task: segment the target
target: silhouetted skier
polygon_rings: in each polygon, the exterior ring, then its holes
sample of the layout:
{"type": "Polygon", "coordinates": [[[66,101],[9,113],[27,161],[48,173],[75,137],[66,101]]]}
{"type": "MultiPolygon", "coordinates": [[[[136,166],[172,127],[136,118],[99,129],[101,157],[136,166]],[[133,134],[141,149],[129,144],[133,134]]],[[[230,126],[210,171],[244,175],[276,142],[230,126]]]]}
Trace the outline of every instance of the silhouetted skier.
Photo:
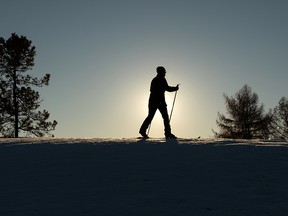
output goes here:
{"type": "Polygon", "coordinates": [[[161,66],[160,66],[156,68],[157,72],[157,76],[152,80],[150,88],[149,106],[149,112],[140,129],[139,132],[143,137],[144,138],[149,138],[147,134],[146,135],[146,131],[150,124],[158,108],[160,112],[164,121],[165,135],[166,138],[176,138],[176,136],[171,133],[171,130],[169,118],[167,110],[167,105],[165,101],[165,91],[173,92],[178,90],[180,86],[173,87],[169,86],[165,78],[166,72],[165,68],[161,66]]]}

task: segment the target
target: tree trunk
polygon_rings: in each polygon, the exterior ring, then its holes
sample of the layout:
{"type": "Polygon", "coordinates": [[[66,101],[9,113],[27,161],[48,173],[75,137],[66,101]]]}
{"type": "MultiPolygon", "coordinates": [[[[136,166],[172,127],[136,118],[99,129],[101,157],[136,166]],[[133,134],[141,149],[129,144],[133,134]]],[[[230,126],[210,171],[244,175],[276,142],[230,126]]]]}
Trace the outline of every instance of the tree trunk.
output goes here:
{"type": "Polygon", "coordinates": [[[19,119],[18,114],[19,116],[18,110],[17,93],[17,83],[16,68],[14,68],[13,75],[13,95],[14,111],[15,120],[14,123],[14,128],[15,138],[18,138],[19,134],[18,136],[18,130],[19,130],[18,126],[19,122],[19,119]]]}

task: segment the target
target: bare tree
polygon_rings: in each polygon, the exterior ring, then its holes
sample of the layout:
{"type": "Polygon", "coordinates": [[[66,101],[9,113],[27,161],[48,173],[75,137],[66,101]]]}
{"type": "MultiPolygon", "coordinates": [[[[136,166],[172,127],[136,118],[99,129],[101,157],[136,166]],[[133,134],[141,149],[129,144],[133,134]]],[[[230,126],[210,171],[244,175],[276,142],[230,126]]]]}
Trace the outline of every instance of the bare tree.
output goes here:
{"type": "Polygon", "coordinates": [[[248,85],[244,85],[235,95],[234,97],[229,97],[224,94],[224,97],[228,116],[218,113],[218,118],[216,121],[217,125],[220,129],[220,131],[215,133],[216,137],[229,138],[251,139],[254,138],[268,138],[269,134],[269,126],[271,122],[272,118],[271,112],[264,114],[264,106],[262,103],[259,107],[258,102],[258,96],[256,93],[252,93],[251,89],[248,85]]]}
{"type": "Polygon", "coordinates": [[[0,36],[0,76],[1,74],[0,83],[1,81],[0,96],[1,101],[0,104],[0,124],[1,122],[0,131],[1,134],[7,137],[19,137],[19,131],[25,132],[29,135],[42,136],[49,133],[49,131],[54,130],[57,124],[55,120],[52,122],[48,122],[49,114],[46,110],[42,111],[38,111],[41,102],[39,93],[31,88],[31,86],[40,87],[49,85],[50,74],[46,74],[43,78],[38,78],[25,73],[29,70],[31,70],[34,65],[34,58],[36,54],[35,46],[32,46],[32,41],[28,40],[25,36],[18,36],[17,34],[13,33],[9,39],[6,40],[0,36]]]}

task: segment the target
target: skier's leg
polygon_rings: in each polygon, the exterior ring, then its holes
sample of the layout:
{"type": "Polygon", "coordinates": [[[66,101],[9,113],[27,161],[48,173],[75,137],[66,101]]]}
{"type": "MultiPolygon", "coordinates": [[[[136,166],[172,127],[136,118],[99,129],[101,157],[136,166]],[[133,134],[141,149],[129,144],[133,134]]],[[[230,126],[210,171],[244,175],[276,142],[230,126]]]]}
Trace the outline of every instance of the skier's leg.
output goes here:
{"type": "Polygon", "coordinates": [[[157,106],[149,105],[149,108],[148,115],[141,126],[139,132],[144,138],[146,134],[147,137],[146,132],[146,131],[149,125],[150,125],[153,118],[157,110],[157,106]]]}
{"type": "Polygon", "coordinates": [[[168,105],[164,104],[160,106],[159,109],[159,110],[161,114],[163,119],[164,125],[165,136],[167,136],[171,134],[171,128],[170,124],[169,119],[167,108],[167,106],[168,105]]]}

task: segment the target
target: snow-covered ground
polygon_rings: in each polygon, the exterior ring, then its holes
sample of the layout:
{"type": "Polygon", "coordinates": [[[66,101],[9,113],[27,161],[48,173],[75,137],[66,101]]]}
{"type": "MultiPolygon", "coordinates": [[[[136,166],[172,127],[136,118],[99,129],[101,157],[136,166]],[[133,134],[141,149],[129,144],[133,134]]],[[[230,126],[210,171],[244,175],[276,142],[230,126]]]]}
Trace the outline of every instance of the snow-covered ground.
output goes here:
{"type": "Polygon", "coordinates": [[[257,216],[288,216],[288,142],[257,140],[213,140],[181,139],[175,140],[155,139],[146,140],[128,139],[32,139],[28,138],[16,139],[1,139],[0,140],[0,216],[83,216],[87,215],[100,216],[163,216],[257,216]]]}

